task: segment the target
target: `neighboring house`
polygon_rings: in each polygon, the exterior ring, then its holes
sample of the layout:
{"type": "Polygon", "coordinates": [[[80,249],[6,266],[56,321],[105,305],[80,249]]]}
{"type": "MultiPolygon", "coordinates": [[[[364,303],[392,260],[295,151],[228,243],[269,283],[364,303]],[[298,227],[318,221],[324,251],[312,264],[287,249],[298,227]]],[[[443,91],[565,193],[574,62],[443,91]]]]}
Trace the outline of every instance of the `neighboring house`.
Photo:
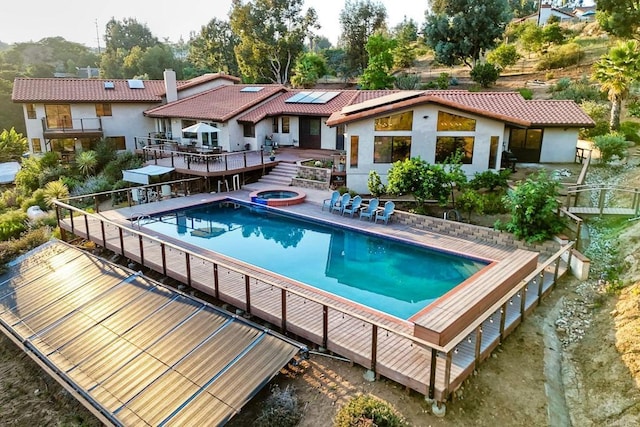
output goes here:
{"type": "Polygon", "coordinates": [[[531,21],[536,22],[538,26],[544,26],[552,15],[556,17],[562,22],[566,22],[578,19],[573,13],[565,9],[553,7],[550,3],[542,3],[537,12],[533,14],[520,18],[516,18],[511,22],[520,23],[527,21],[531,21]]]}
{"type": "Polygon", "coordinates": [[[155,132],[165,133],[168,129],[157,128],[154,120],[144,117],[144,111],[167,102],[171,102],[220,85],[229,85],[239,82],[238,78],[222,74],[208,74],[189,81],[176,82],[174,71],[166,70],[164,80],[71,79],[63,78],[15,78],[12,96],[13,102],[23,104],[24,113],[30,152],[35,153],[47,151],[57,151],[64,157],[73,157],[73,153],[80,148],[89,149],[101,138],[113,140],[119,150],[133,150],[135,146],[135,137],[148,135],[155,132]]]}
{"type": "Polygon", "coordinates": [[[459,149],[463,151],[463,169],[468,175],[501,167],[503,152],[509,149],[519,162],[536,163],[574,162],[579,128],[595,126],[593,121],[574,101],[556,100],[525,100],[519,93],[446,91],[404,91],[350,105],[335,113],[326,121],[328,126],[346,126],[345,136],[347,156],[347,180],[349,188],[359,192],[367,192],[368,171],[376,170],[385,181],[392,162],[418,156],[430,163],[441,164],[459,149]]]}

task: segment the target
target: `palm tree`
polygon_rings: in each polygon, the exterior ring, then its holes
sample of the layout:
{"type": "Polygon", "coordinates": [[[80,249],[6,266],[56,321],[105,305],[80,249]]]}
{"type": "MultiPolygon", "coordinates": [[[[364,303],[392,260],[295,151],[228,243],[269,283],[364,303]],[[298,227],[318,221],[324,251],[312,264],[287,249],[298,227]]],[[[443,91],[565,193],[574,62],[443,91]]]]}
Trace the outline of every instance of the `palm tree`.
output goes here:
{"type": "Polygon", "coordinates": [[[619,130],[622,102],[628,95],[633,81],[640,79],[640,48],[637,41],[633,40],[624,42],[620,42],[598,61],[594,65],[594,78],[600,82],[602,90],[608,91],[608,98],[612,104],[611,110],[610,125],[611,130],[619,130]]]}

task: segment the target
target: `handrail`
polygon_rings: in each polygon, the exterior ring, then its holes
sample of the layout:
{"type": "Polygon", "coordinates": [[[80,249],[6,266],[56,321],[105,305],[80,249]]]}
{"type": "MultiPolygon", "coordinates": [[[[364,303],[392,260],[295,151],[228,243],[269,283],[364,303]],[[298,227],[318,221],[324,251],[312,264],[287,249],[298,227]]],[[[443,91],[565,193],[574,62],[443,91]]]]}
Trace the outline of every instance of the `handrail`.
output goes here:
{"type": "Polygon", "coordinates": [[[197,181],[203,179],[200,177],[196,177],[192,178],[187,178],[176,180],[160,182],[152,184],[143,185],[139,186],[127,187],[115,190],[110,190],[101,192],[75,196],[71,196],[58,200],[63,201],[69,201],[76,200],[93,197],[111,195],[116,193],[125,192],[135,188],[142,189],[156,187],[159,185],[168,185],[181,183],[186,182],[192,182],[197,181]]]}
{"type": "MultiPolygon", "coordinates": [[[[437,350],[444,351],[443,347],[437,345],[397,330],[390,328],[389,326],[355,313],[349,312],[331,303],[318,299],[269,279],[257,278],[261,281],[269,285],[279,288],[315,303],[325,306],[342,313],[347,314],[356,319],[394,333],[411,340],[418,344],[432,348],[437,350]]],[[[143,238],[155,241],[165,246],[190,255],[199,259],[219,265],[236,273],[248,276],[247,272],[237,268],[222,261],[218,261],[192,251],[186,248],[172,243],[132,228],[126,230],[143,238]]],[[[85,216],[91,217],[99,221],[123,229],[123,225],[115,222],[103,217],[95,215],[59,201],[55,199],[54,204],[58,207],[78,212],[85,216]]]]}

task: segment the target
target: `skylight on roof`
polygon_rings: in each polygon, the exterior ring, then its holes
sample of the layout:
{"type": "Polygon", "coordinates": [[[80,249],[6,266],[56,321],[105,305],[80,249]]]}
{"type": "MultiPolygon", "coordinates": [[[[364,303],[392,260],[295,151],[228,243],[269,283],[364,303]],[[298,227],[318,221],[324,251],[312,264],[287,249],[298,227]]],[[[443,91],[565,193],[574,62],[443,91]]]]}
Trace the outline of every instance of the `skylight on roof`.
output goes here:
{"type": "Polygon", "coordinates": [[[110,81],[106,81],[105,80],[104,85],[105,90],[111,90],[115,89],[115,87],[114,82],[110,81]]]}
{"type": "Polygon", "coordinates": [[[254,87],[245,87],[240,90],[240,92],[258,92],[264,89],[264,87],[256,86],[254,87]]]}
{"type": "Polygon", "coordinates": [[[128,82],[129,88],[132,89],[144,89],[144,83],[142,80],[136,79],[129,79],[128,82]]]}
{"type": "Polygon", "coordinates": [[[312,104],[325,104],[340,94],[340,92],[308,91],[302,91],[292,96],[285,101],[285,103],[312,104]]]}

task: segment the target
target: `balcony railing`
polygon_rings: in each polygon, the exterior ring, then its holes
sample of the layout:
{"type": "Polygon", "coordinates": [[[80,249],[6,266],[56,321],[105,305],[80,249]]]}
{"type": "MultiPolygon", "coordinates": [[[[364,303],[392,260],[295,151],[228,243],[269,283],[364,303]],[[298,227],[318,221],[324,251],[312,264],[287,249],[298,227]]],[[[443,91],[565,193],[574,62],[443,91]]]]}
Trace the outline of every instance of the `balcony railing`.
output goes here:
{"type": "Polygon", "coordinates": [[[42,123],[43,131],[50,133],[89,133],[102,132],[102,124],[101,117],[74,119],[58,120],[55,125],[49,125],[46,117],[42,117],[42,123]]]}

